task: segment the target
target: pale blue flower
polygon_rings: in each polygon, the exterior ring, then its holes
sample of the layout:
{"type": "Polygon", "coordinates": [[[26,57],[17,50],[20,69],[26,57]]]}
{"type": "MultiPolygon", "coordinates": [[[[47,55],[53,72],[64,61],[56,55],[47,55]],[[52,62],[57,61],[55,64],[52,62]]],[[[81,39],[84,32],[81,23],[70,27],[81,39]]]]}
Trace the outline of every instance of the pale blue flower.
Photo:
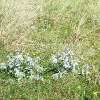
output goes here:
{"type": "Polygon", "coordinates": [[[87,64],[85,64],[82,69],[82,74],[84,75],[88,75],[89,71],[89,65],[87,64]]]}
{"type": "Polygon", "coordinates": [[[52,56],[50,60],[53,64],[57,64],[57,60],[56,56],[52,56]]]}
{"type": "Polygon", "coordinates": [[[20,72],[16,67],[14,70],[15,71],[14,75],[19,78],[25,77],[25,73],[24,72],[20,72]]]}
{"type": "Polygon", "coordinates": [[[60,72],[52,75],[52,79],[57,80],[62,77],[63,73],[62,73],[59,71],[60,72]]]}
{"type": "Polygon", "coordinates": [[[1,63],[0,65],[0,69],[3,70],[3,69],[7,69],[7,65],[5,63],[1,63]]]}

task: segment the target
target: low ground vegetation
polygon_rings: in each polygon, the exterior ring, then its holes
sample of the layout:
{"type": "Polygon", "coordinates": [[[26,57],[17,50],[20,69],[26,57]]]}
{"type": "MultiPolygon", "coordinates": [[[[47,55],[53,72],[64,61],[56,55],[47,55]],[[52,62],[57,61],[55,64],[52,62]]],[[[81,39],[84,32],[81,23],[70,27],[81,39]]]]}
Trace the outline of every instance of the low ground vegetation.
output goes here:
{"type": "Polygon", "coordinates": [[[5,0],[1,0],[0,3],[0,100],[100,100],[100,52],[100,1],[98,0],[47,0],[5,0]],[[67,47],[68,49],[64,49],[67,47]]]}

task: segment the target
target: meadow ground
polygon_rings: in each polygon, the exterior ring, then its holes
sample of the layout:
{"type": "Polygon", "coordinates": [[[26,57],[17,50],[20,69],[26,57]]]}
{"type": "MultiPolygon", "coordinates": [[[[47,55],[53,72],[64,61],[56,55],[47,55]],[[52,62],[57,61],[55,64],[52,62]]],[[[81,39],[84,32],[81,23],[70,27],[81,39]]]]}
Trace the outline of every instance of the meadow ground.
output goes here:
{"type": "Polygon", "coordinates": [[[60,50],[71,46],[75,49],[73,50],[83,56],[84,60],[82,60],[81,64],[86,64],[88,63],[90,67],[95,69],[91,73],[91,75],[87,80],[85,77],[74,75],[76,74],[71,73],[56,81],[50,80],[50,75],[47,73],[45,77],[47,78],[43,81],[39,81],[33,80],[34,81],[27,80],[23,80],[19,84],[16,79],[3,72],[0,72],[0,100],[100,100],[100,44],[100,0],[0,0],[0,62],[5,61],[6,57],[10,52],[14,52],[18,50],[27,53],[32,57],[35,53],[41,57],[41,65],[46,68],[51,66],[49,64],[49,59],[52,54],[54,50],[60,50]],[[94,71],[98,69],[98,72],[94,71]]]}

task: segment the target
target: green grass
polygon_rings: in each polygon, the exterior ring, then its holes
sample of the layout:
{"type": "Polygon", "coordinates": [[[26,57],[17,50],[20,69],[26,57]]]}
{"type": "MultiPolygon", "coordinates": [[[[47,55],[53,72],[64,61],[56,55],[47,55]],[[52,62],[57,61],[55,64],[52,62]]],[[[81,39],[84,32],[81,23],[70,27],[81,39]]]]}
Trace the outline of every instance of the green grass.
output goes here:
{"type": "MultiPolygon", "coordinates": [[[[100,98],[100,84],[88,83],[90,82],[86,81],[83,77],[78,77],[74,75],[71,74],[70,76],[70,74],[57,81],[48,80],[40,81],[36,81],[24,80],[20,83],[19,83],[14,80],[12,81],[8,76],[8,79],[4,77],[2,77],[6,79],[5,80],[1,80],[0,83],[1,84],[3,84],[0,87],[0,96],[1,100],[99,100],[100,98]],[[96,91],[98,92],[97,96],[92,93],[96,92],[96,91]]],[[[4,75],[5,77],[5,74],[1,74],[4,75]]]]}
{"type": "MultiPolygon", "coordinates": [[[[50,67],[48,62],[50,57],[53,52],[53,50],[60,50],[66,47],[73,46],[75,51],[83,55],[84,59],[81,64],[85,64],[87,63],[91,66],[92,66],[98,69],[100,65],[100,1],[98,0],[43,0],[0,0],[0,62],[1,62],[5,61],[6,57],[10,52],[15,52],[13,51],[19,50],[23,52],[28,53],[32,56],[33,53],[38,52],[38,54],[41,58],[41,64],[45,67],[50,67]]],[[[61,79],[55,82],[55,81],[50,80],[50,76],[49,75],[45,76],[47,77],[45,81],[44,82],[38,81],[23,80],[23,82],[19,83],[14,79],[14,82],[11,81],[12,77],[4,73],[0,73],[0,100],[99,100],[100,98],[100,82],[94,80],[94,76],[92,76],[91,81],[88,82],[84,77],[72,75],[71,74],[67,75],[66,75],[61,79]],[[99,95],[95,96],[94,97],[93,92],[97,91],[99,95]],[[82,89],[78,89],[79,85],[82,89]]],[[[96,76],[100,76],[100,73],[96,73],[96,76]]]]}

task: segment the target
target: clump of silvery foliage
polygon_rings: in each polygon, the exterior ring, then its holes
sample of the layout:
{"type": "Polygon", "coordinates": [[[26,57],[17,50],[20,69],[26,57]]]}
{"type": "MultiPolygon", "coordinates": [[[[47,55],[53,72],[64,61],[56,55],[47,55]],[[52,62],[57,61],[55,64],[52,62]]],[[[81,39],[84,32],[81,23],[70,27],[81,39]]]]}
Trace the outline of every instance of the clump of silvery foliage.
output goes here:
{"type": "Polygon", "coordinates": [[[23,78],[28,78],[32,80],[33,79],[39,80],[43,80],[42,73],[45,72],[52,71],[54,72],[52,76],[53,79],[56,80],[62,77],[64,73],[65,74],[69,74],[67,73],[72,72],[77,74],[81,74],[87,76],[89,72],[89,68],[88,64],[84,65],[81,69],[79,66],[80,60],[81,59],[80,55],[74,53],[72,49],[73,48],[68,48],[66,49],[65,49],[61,51],[55,51],[51,58],[50,57],[50,62],[51,62],[53,66],[52,70],[48,67],[49,68],[44,68],[39,65],[40,57],[38,56],[33,58],[31,57],[27,54],[26,54],[19,52],[14,53],[16,54],[11,53],[11,54],[7,56],[7,59],[5,63],[1,63],[0,66],[0,70],[3,71],[7,72],[9,74],[14,75],[12,76],[17,77],[18,81],[19,81],[23,78]]]}
{"type": "Polygon", "coordinates": [[[13,75],[19,79],[17,80],[20,80],[25,77],[27,77],[31,79],[41,80],[42,79],[41,74],[44,70],[42,67],[41,68],[39,64],[40,58],[41,57],[35,57],[33,58],[28,55],[29,54],[20,53],[22,52],[17,52],[14,54],[11,53],[11,54],[7,56],[7,59],[5,63],[1,63],[0,65],[0,69],[5,71],[10,74],[13,75]]]}
{"type": "MultiPolygon", "coordinates": [[[[80,60],[81,59],[79,55],[74,53],[72,49],[73,48],[67,48],[61,51],[59,51],[57,52],[56,50],[50,59],[51,62],[55,68],[54,67],[54,72],[55,72],[52,76],[53,79],[57,79],[62,77],[63,74],[68,74],[66,73],[72,72],[78,74],[80,74],[80,70],[79,66],[80,60]]],[[[86,72],[88,68],[87,69],[88,65],[87,65],[85,69],[85,66],[82,70],[82,74],[88,73],[86,72]]]]}

